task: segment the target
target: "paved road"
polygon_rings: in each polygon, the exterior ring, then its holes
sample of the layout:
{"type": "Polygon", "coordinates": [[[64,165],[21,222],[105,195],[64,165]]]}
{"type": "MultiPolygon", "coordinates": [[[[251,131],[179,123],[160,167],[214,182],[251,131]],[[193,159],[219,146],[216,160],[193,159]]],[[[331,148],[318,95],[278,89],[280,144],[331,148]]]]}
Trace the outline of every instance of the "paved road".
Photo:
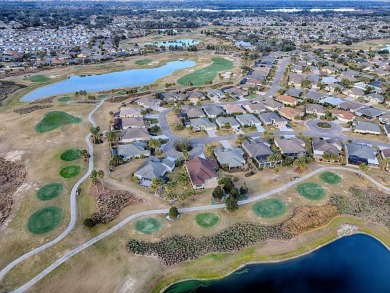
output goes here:
{"type": "MultiPolygon", "coordinates": [[[[94,167],[93,158],[93,146],[90,140],[90,134],[88,134],[85,139],[88,146],[90,155],[88,170],[84,176],[78,180],[76,184],[73,187],[70,194],[70,222],[68,226],[58,237],[51,241],[23,255],[13,261],[0,271],[0,280],[14,267],[28,258],[54,245],[60,241],[69,234],[76,224],[77,216],[76,193],[81,183],[85,181],[89,176],[94,167]]],[[[101,101],[89,115],[88,118],[92,125],[96,127],[96,123],[93,118],[93,115],[99,107],[101,107],[104,102],[105,101],[101,101]]]]}
{"type": "MultiPolygon", "coordinates": [[[[173,157],[178,157],[182,154],[178,152],[174,149],[174,141],[183,137],[180,136],[172,132],[170,128],[166,117],[168,113],[173,110],[169,108],[160,112],[158,115],[159,124],[162,132],[165,135],[169,138],[169,142],[164,146],[164,152],[173,157]]],[[[257,98],[249,100],[231,102],[217,103],[214,105],[239,104],[243,104],[241,105],[249,104],[257,100],[261,100],[265,98],[270,98],[278,90],[280,82],[283,76],[285,70],[290,61],[290,58],[285,58],[280,62],[279,67],[275,75],[274,81],[271,87],[267,93],[257,98]]],[[[194,138],[189,140],[195,145],[204,145],[209,142],[224,140],[228,140],[235,139],[236,135],[229,136],[216,137],[202,138],[194,138]]],[[[202,153],[199,153],[199,148],[190,152],[191,157],[199,156],[202,153]]],[[[257,133],[257,136],[261,135],[261,133],[257,133]]]]}
{"type": "MultiPolygon", "coordinates": [[[[137,218],[145,216],[150,216],[168,213],[168,209],[144,211],[128,217],[113,227],[101,234],[72,250],[60,258],[35,277],[25,284],[12,292],[19,293],[24,292],[46,276],[60,265],[68,260],[75,255],[97,242],[119,230],[131,221],[137,218]]],[[[373,179],[373,178],[357,169],[352,169],[344,167],[324,167],[318,169],[284,185],[271,191],[261,194],[239,202],[239,205],[245,205],[260,200],[283,191],[321,172],[335,170],[351,172],[359,175],[367,179],[381,189],[390,193],[390,188],[384,186],[373,179]]],[[[212,205],[192,207],[179,209],[180,213],[184,213],[200,211],[213,210],[224,208],[225,204],[220,204],[216,205],[212,205]]]]}

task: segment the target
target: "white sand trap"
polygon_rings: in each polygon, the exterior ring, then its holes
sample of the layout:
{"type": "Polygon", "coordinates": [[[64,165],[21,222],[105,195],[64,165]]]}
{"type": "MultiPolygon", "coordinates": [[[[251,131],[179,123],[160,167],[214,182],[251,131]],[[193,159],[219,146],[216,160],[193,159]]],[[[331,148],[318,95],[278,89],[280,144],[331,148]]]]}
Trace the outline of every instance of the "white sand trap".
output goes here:
{"type": "Polygon", "coordinates": [[[134,288],[135,280],[131,278],[129,278],[122,287],[119,292],[121,293],[134,292],[134,288]]]}
{"type": "Polygon", "coordinates": [[[22,158],[22,156],[25,152],[17,150],[13,150],[15,151],[8,152],[5,158],[5,160],[14,162],[15,161],[20,161],[22,158]]]}
{"type": "Polygon", "coordinates": [[[226,72],[222,74],[223,78],[225,78],[226,79],[231,77],[231,72],[226,72]]]}
{"type": "Polygon", "coordinates": [[[52,79],[60,77],[60,75],[51,75],[48,77],[52,79]]]}
{"type": "Polygon", "coordinates": [[[187,71],[189,72],[194,72],[194,69],[190,69],[190,70],[187,71]]]}

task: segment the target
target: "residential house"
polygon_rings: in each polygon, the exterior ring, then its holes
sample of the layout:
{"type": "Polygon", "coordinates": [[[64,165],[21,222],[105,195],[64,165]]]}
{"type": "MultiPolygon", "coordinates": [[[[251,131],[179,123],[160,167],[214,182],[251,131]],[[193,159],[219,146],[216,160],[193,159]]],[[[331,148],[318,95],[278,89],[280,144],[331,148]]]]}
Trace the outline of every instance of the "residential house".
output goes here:
{"type": "Polygon", "coordinates": [[[275,100],[284,104],[285,105],[291,106],[299,104],[298,103],[298,99],[287,95],[281,95],[277,97],[276,96],[275,100]]]}
{"type": "Polygon", "coordinates": [[[324,98],[319,101],[321,104],[325,105],[329,105],[335,107],[339,105],[344,102],[344,100],[336,97],[330,96],[325,98],[324,98]]]}
{"type": "Polygon", "coordinates": [[[128,117],[126,118],[133,117],[143,117],[142,113],[141,115],[141,110],[143,109],[138,108],[126,107],[122,107],[120,110],[119,117],[123,118],[128,117]]]}
{"type": "Polygon", "coordinates": [[[350,101],[346,101],[338,105],[338,108],[342,110],[351,111],[353,112],[360,109],[364,107],[362,104],[356,102],[350,101]]]}
{"type": "Polygon", "coordinates": [[[386,134],[387,137],[390,138],[390,124],[386,124],[385,126],[384,124],[384,130],[386,134]]]}
{"type": "Polygon", "coordinates": [[[326,97],[327,97],[327,95],[316,91],[310,91],[304,95],[305,98],[311,101],[316,102],[318,103],[320,100],[326,97]]]}
{"type": "Polygon", "coordinates": [[[219,116],[224,114],[225,113],[223,108],[219,106],[205,106],[207,107],[203,107],[203,109],[206,114],[209,118],[215,118],[219,116]]]}
{"type": "Polygon", "coordinates": [[[199,101],[202,101],[206,99],[206,95],[203,92],[199,91],[193,91],[188,94],[188,100],[193,103],[195,104],[199,101]]]}
{"type": "Polygon", "coordinates": [[[306,154],[307,153],[306,149],[306,145],[304,141],[300,139],[294,137],[292,138],[275,138],[274,142],[276,146],[280,149],[283,155],[295,158],[299,157],[306,154]]]}
{"type": "Polygon", "coordinates": [[[286,118],[282,117],[276,113],[274,112],[265,112],[267,113],[263,113],[259,114],[259,117],[262,122],[266,125],[273,125],[279,127],[285,126],[288,124],[288,120],[286,118]]]}
{"type": "Polygon", "coordinates": [[[190,160],[185,163],[185,167],[188,174],[190,178],[192,185],[194,189],[215,188],[218,184],[218,174],[217,170],[218,166],[217,162],[213,159],[206,159],[198,157],[190,160]]]}
{"type": "Polygon", "coordinates": [[[213,89],[207,92],[207,96],[210,98],[217,98],[219,101],[220,99],[225,97],[225,93],[221,90],[217,89],[213,89]]]}
{"type": "Polygon", "coordinates": [[[212,122],[207,118],[197,118],[195,119],[190,119],[190,123],[194,132],[205,130],[204,131],[212,130],[216,130],[217,128],[216,124],[212,122]]]}
{"type": "Polygon", "coordinates": [[[226,167],[230,170],[235,169],[239,169],[243,168],[246,164],[246,162],[244,156],[243,157],[244,152],[242,149],[238,148],[225,149],[223,148],[219,148],[214,150],[214,153],[217,159],[217,160],[222,167],[226,167]]]}
{"type": "Polygon", "coordinates": [[[268,157],[273,154],[273,152],[268,141],[262,138],[256,138],[258,139],[249,140],[247,139],[243,141],[242,146],[245,151],[248,155],[248,156],[254,160],[259,168],[266,168],[273,167],[282,163],[282,160],[276,161],[270,161],[269,162],[268,157]]]}
{"type": "Polygon", "coordinates": [[[324,116],[326,112],[326,110],[322,105],[316,104],[306,104],[305,107],[305,111],[307,114],[316,115],[317,117],[324,116]]]}
{"type": "Polygon", "coordinates": [[[379,135],[381,132],[380,126],[378,124],[370,122],[360,121],[355,121],[353,124],[352,129],[353,127],[354,132],[365,134],[372,134],[379,135]]]}
{"type": "Polygon", "coordinates": [[[157,158],[151,156],[134,172],[134,176],[137,177],[141,186],[150,187],[151,182],[155,178],[162,178],[167,172],[171,172],[175,169],[175,164],[174,160],[166,159],[161,160],[157,158]]]}
{"type": "Polygon", "coordinates": [[[339,156],[342,150],[343,146],[341,141],[337,139],[330,139],[314,138],[312,141],[313,154],[315,159],[318,160],[322,160],[322,158],[325,153],[328,154],[339,156]]]}
{"type": "Polygon", "coordinates": [[[343,122],[349,122],[354,120],[355,119],[355,115],[351,112],[343,110],[337,109],[333,109],[332,112],[335,117],[337,117],[337,119],[343,122]]]}
{"type": "Polygon", "coordinates": [[[257,117],[252,114],[243,114],[241,115],[237,115],[236,118],[239,123],[243,126],[261,126],[261,122],[257,117]]]}
{"type": "Polygon", "coordinates": [[[180,114],[181,117],[186,119],[201,118],[206,118],[206,114],[203,112],[201,108],[193,107],[194,108],[183,109],[180,114]]]}
{"type": "Polygon", "coordinates": [[[379,120],[381,123],[387,125],[385,124],[390,124],[390,112],[388,112],[379,117],[379,120]]]}
{"type": "Polygon", "coordinates": [[[370,119],[375,119],[386,113],[384,110],[381,110],[376,108],[368,107],[364,107],[366,108],[362,108],[355,111],[355,113],[357,116],[361,116],[370,119]]]}
{"type": "Polygon", "coordinates": [[[287,119],[291,121],[300,120],[302,115],[303,115],[302,111],[296,108],[286,107],[285,108],[279,109],[278,112],[281,116],[286,118],[287,119]]]}
{"type": "Polygon", "coordinates": [[[353,143],[348,143],[346,146],[346,155],[349,164],[358,165],[363,164],[361,163],[366,164],[374,166],[379,166],[379,163],[377,158],[376,157],[376,153],[377,153],[374,148],[368,145],[353,143]]]}
{"type": "Polygon", "coordinates": [[[356,99],[362,97],[364,94],[364,90],[357,88],[351,87],[353,88],[346,88],[341,92],[345,95],[356,99]]]}
{"type": "Polygon", "coordinates": [[[299,98],[302,96],[303,92],[302,90],[294,88],[289,88],[291,89],[287,89],[284,93],[284,95],[290,96],[298,99],[299,98]]]}
{"type": "Polygon", "coordinates": [[[234,104],[228,104],[223,106],[224,109],[227,114],[243,114],[247,112],[240,106],[235,104],[234,104]]]}
{"type": "Polygon", "coordinates": [[[134,141],[145,141],[150,140],[151,137],[146,128],[127,128],[121,132],[119,137],[121,142],[124,143],[130,143],[134,141]]]}
{"type": "Polygon", "coordinates": [[[250,103],[243,106],[244,109],[248,112],[254,114],[258,114],[262,112],[266,111],[266,107],[262,104],[258,103],[252,104],[254,103],[250,103]]]}
{"type": "Polygon", "coordinates": [[[178,92],[164,92],[159,94],[161,99],[167,102],[172,102],[185,101],[187,98],[185,94],[178,92]]]}
{"type": "Polygon", "coordinates": [[[272,99],[265,99],[261,104],[265,106],[265,108],[270,110],[273,111],[277,110],[283,107],[283,104],[272,99]]]}
{"type": "Polygon", "coordinates": [[[119,144],[116,150],[116,154],[121,157],[125,159],[129,160],[133,158],[148,157],[151,155],[150,150],[146,149],[147,147],[147,143],[143,141],[137,141],[139,142],[135,142],[128,144],[119,144]]]}
{"type": "Polygon", "coordinates": [[[363,100],[367,102],[378,103],[379,103],[381,104],[385,102],[385,98],[384,96],[377,93],[372,93],[363,96],[363,100]]]}
{"type": "Polygon", "coordinates": [[[139,105],[147,109],[154,108],[156,109],[161,106],[160,105],[161,101],[151,97],[144,97],[140,98],[135,102],[139,105]]]}
{"type": "Polygon", "coordinates": [[[133,128],[146,128],[145,121],[144,123],[143,117],[127,117],[125,118],[121,118],[122,122],[122,129],[133,128]]]}
{"type": "Polygon", "coordinates": [[[288,85],[293,86],[300,89],[302,82],[305,78],[303,75],[294,73],[290,73],[288,80],[288,85]]]}
{"type": "Polygon", "coordinates": [[[325,90],[331,93],[335,93],[339,92],[341,93],[343,91],[344,87],[342,85],[335,83],[331,84],[326,85],[325,90]]]}
{"type": "Polygon", "coordinates": [[[386,161],[387,163],[387,168],[389,168],[390,164],[390,148],[385,149],[381,150],[381,153],[382,159],[386,161]]]}
{"type": "Polygon", "coordinates": [[[240,125],[238,121],[233,117],[218,117],[216,120],[217,125],[220,127],[224,128],[227,124],[230,125],[231,128],[235,129],[235,130],[240,128],[240,125]]]}

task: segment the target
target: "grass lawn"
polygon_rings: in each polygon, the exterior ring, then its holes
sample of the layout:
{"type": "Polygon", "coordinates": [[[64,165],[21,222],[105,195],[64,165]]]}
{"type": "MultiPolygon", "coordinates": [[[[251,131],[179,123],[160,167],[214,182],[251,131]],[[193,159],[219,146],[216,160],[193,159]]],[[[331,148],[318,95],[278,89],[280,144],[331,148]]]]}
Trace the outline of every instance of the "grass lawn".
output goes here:
{"type": "Polygon", "coordinates": [[[160,230],[161,226],[161,222],[157,219],[153,218],[147,218],[145,219],[139,220],[136,224],[136,230],[144,234],[152,234],[160,230]]]}
{"type": "Polygon", "coordinates": [[[64,96],[66,97],[62,97],[57,100],[61,102],[66,102],[72,100],[72,97],[68,96],[64,96]]]}
{"type": "Polygon", "coordinates": [[[62,210],[58,207],[53,206],[51,207],[47,207],[37,211],[29,218],[28,223],[28,228],[31,233],[36,234],[43,234],[48,232],[52,230],[61,222],[62,216],[62,210]]]}
{"type": "Polygon", "coordinates": [[[210,228],[216,225],[219,221],[219,217],[215,214],[210,212],[205,212],[207,213],[203,213],[196,215],[196,223],[200,226],[204,228],[210,228]]]}
{"type": "Polygon", "coordinates": [[[60,183],[50,183],[52,184],[48,184],[40,188],[37,194],[38,199],[42,200],[43,201],[51,200],[51,199],[55,198],[60,195],[63,190],[63,185],[60,183]]]}
{"type": "Polygon", "coordinates": [[[61,160],[66,161],[71,161],[79,159],[81,157],[80,154],[80,149],[70,149],[64,152],[60,155],[61,160]]]}
{"type": "Polygon", "coordinates": [[[98,95],[99,100],[100,99],[104,99],[109,97],[109,95],[107,94],[102,94],[98,95]]]}
{"type": "Polygon", "coordinates": [[[213,63],[206,67],[189,74],[180,78],[177,82],[181,85],[187,86],[191,82],[195,86],[199,86],[205,84],[206,81],[213,80],[216,78],[218,73],[222,71],[230,70],[234,68],[233,62],[229,60],[222,58],[212,58],[213,63]]]}
{"type": "Polygon", "coordinates": [[[71,165],[69,166],[63,167],[60,171],[60,175],[65,178],[71,178],[76,176],[80,173],[81,169],[81,167],[77,165],[71,165]]]}
{"type": "Polygon", "coordinates": [[[53,111],[45,114],[44,118],[35,126],[36,131],[40,133],[42,133],[50,131],[60,127],[64,125],[76,123],[81,123],[82,119],[61,111],[53,111]]]}
{"type": "Polygon", "coordinates": [[[338,175],[332,172],[325,172],[321,174],[320,177],[323,181],[329,184],[336,185],[340,183],[341,181],[341,177],[338,175]]]}
{"type": "Polygon", "coordinates": [[[154,60],[148,59],[142,59],[135,61],[135,64],[139,65],[143,66],[141,65],[146,65],[152,62],[154,60]]]}
{"type": "Polygon", "coordinates": [[[46,76],[42,75],[36,75],[26,78],[28,80],[32,82],[47,82],[51,80],[51,79],[46,76]]]}
{"type": "Polygon", "coordinates": [[[245,99],[254,99],[259,97],[259,96],[255,94],[251,94],[253,95],[244,96],[245,99]]]}
{"type": "Polygon", "coordinates": [[[298,185],[297,189],[298,193],[305,197],[306,198],[312,200],[319,200],[323,198],[325,194],[325,190],[319,185],[315,183],[303,183],[299,185],[298,185]]]}
{"type": "Polygon", "coordinates": [[[277,199],[271,198],[270,199],[266,199],[259,202],[254,205],[252,209],[254,213],[258,216],[262,218],[271,218],[279,216],[286,212],[286,205],[281,201],[277,199]]]}

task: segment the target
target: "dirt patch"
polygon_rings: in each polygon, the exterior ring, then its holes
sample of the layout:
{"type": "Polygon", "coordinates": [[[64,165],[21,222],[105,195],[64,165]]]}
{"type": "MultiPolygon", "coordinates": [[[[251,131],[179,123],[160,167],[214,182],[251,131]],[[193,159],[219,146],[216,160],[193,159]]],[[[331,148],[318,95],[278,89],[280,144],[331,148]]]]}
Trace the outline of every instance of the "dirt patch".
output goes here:
{"type": "Polygon", "coordinates": [[[281,230],[293,236],[296,236],[304,232],[318,227],[324,225],[324,223],[330,222],[333,218],[339,215],[339,211],[335,205],[329,203],[322,206],[315,207],[311,206],[307,206],[297,207],[294,211],[292,217],[283,223],[281,230]]]}
{"type": "Polygon", "coordinates": [[[26,176],[26,171],[24,166],[4,159],[0,158],[0,227],[11,213],[13,202],[13,196],[16,191],[22,184],[26,176]]]}
{"type": "MultiPolygon", "coordinates": [[[[4,81],[0,81],[0,101],[4,100],[9,97],[9,95],[13,93],[18,90],[26,87],[25,85],[14,83],[16,82],[4,81]]],[[[0,104],[1,106],[1,102],[0,104]]]]}
{"type": "Polygon", "coordinates": [[[22,159],[22,155],[26,152],[18,150],[13,150],[15,151],[8,152],[5,158],[6,161],[10,161],[13,162],[18,161],[22,159]]]}
{"type": "Polygon", "coordinates": [[[34,105],[30,107],[18,108],[20,109],[15,109],[14,112],[23,115],[21,114],[26,114],[39,110],[43,109],[50,108],[53,106],[51,105],[34,105]]]}
{"type": "Polygon", "coordinates": [[[131,205],[138,204],[144,201],[144,200],[138,198],[129,192],[121,190],[112,190],[107,187],[104,187],[100,185],[95,186],[91,186],[90,190],[90,194],[94,196],[97,202],[95,211],[92,216],[95,223],[106,223],[110,222],[116,218],[124,207],[131,205]]]}

